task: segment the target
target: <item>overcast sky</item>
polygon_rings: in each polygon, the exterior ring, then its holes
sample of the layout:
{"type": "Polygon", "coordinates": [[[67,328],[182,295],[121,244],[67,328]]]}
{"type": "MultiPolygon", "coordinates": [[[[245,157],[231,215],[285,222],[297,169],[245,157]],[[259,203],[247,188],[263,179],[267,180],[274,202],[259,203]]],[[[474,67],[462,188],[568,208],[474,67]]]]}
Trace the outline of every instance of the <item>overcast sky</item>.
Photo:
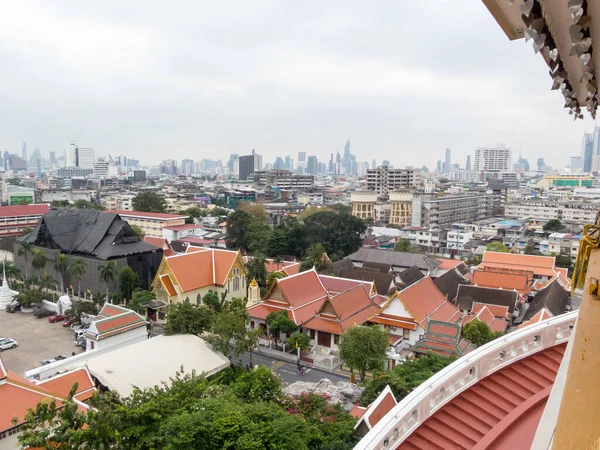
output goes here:
{"type": "Polygon", "coordinates": [[[32,149],[62,153],[68,140],[96,148],[96,155],[122,155],[140,159],[143,164],[156,164],[164,159],[227,159],[229,153],[249,153],[254,147],[267,163],[276,157],[304,151],[326,161],[350,139],[358,160],[387,159],[398,167],[424,164],[434,168],[447,146],[452,149],[453,161],[462,165],[477,146],[489,146],[501,142],[512,148],[515,160],[519,151],[533,163],[540,155],[554,168],[567,165],[569,155],[579,155],[582,133],[594,127],[591,119],[573,122],[558,91],[550,91],[551,81],[545,63],[524,40],[510,42],[479,0],[301,1],[121,1],[105,0],[96,2],[0,0],[0,150],[19,153],[23,140],[32,149]]]}

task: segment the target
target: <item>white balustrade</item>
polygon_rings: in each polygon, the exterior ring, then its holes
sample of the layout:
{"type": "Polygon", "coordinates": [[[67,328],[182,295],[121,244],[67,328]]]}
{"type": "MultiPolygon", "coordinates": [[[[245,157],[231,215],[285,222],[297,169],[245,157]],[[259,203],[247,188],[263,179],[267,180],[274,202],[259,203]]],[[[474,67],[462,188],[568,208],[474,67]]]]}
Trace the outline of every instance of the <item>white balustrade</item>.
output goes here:
{"type": "Polygon", "coordinates": [[[485,377],[521,359],[569,340],[578,312],[574,311],[526,327],[508,334],[472,351],[437,373],[413,391],[399,403],[385,416],[376,425],[356,446],[354,450],[365,450],[394,449],[412,434],[416,428],[452,399],[485,377]]]}

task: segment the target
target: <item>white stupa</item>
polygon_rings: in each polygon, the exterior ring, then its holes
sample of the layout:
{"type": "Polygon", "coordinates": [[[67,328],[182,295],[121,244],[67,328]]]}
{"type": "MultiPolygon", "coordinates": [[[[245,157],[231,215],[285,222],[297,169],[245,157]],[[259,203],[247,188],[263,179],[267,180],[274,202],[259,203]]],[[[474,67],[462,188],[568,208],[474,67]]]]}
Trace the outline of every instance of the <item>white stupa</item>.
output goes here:
{"type": "Polygon", "coordinates": [[[8,305],[13,302],[14,298],[19,292],[11,290],[8,284],[7,279],[5,273],[5,263],[3,260],[3,273],[2,284],[0,288],[0,310],[5,310],[8,305]]]}

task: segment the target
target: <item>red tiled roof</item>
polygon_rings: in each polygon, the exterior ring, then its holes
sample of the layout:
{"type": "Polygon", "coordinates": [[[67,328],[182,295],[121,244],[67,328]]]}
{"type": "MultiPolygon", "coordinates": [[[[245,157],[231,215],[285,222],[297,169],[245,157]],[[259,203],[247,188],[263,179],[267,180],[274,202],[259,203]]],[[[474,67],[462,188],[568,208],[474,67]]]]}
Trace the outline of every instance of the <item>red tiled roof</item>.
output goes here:
{"type": "Polygon", "coordinates": [[[456,267],[461,264],[464,264],[464,262],[460,260],[450,259],[440,258],[436,259],[442,263],[435,269],[440,270],[449,270],[456,267]]]}
{"type": "Polygon", "coordinates": [[[191,229],[197,229],[202,228],[202,225],[194,224],[184,224],[180,225],[166,226],[162,228],[165,229],[175,231],[191,229]]]}
{"type": "Polygon", "coordinates": [[[166,239],[164,238],[155,237],[149,236],[145,236],[144,238],[144,242],[145,242],[156,247],[163,249],[167,248],[168,246],[166,243],[166,239]]]}
{"type": "Polygon", "coordinates": [[[288,314],[289,318],[293,320],[292,313],[284,306],[274,305],[270,303],[266,302],[262,302],[248,308],[247,310],[250,317],[265,320],[270,313],[283,311],[288,310],[288,314]]]}
{"type": "Polygon", "coordinates": [[[482,263],[477,268],[483,268],[492,267],[513,269],[532,270],[536,275],[545,276],[554,276],[555,272],[554,268],[555,264],[554,257],[515,254],[485,251],[483,257],[482,263]]]}
{"type": "Polygon", "coordinates": [[[292,308],[292,312],[293,318],[296,324],[300,325],[305,323],[316,315],[323,305],[327,299],[327,297],[324,297],[315,301],[307,303],[299,307],[292,308]]]}
{"type": "Polygon", "coordinates": [[[288,266],[284,267],[283,271],[289,276],[294,275],[299,273],[301,263],[296,263],[288,266]]]}
{"type": "Polygon", "coordinates": [[[120,216],[127,217],[145,218],[154,219],[162,219],[166,220],[179,219],[184,219],[189,216],[174,214],[161,213],[149,212],[131,211],[115,210],[107,210],[106,212],[119,214],[120,216]]]}
{"type": "Polygon", "coordinates": [[[159,278],[163,286],[169,295],[170,296],[174,296],[178,293],[177,292],[171,279],[169,275],[167,274],[163,274],[165,275],[160,275],[160,277],[159,278]]]}
{"type": "Polygon", "coordinates": [[[309,270],[292,276],[277,280],[273,287],[278,286],[288,302],[293,307],[300,306],[318,299],[325,298],[327,293],[320,281],[319,277],[315,270],[309,270]]]}
{"type": "Polygon", "coordinates": [[[389,299],[386,297],[382,295],[376,294],[372,299],[374,303],[381,307],[386,304],[389,299]]]}
{"type": "Polygon", "coordinates": [[[49,206],[46,204],[33,204],[29,205],[9,206],[0,206],[0,217],[13,217],[35,215],[43,215],[49,210],[49,206]]]}
{"type": "Polygon", "coordinates": [[[99,320],[94,323],[95,326],[99,333],[102,334],[114,330],[121,328],[127,327],[131,325],[138,324],[145,326],[145,320],[135,312],[131,311],[129,313],[125,313],[120,315],[99,320]]]}
{"type": "Polygon", "coordinates": [[[503,318],[507,318],[509,313],[508,311],[508,307],[506,306],[495,305],[476,302],[473,302],[473,306],[471,312],[476,315],[483,307],[487,307],[490,312],[496,317],[503,318]]]}
{"type": "Polygon", "coordinates": [[[132,311],[128,309],[120,306],[106,303],[102,308],[97,316],[102,317],[111,317],[122,314],[128,312],[132,311]]]}
{"type": "Polygon", "coordinates": [[[521,329],[528,326],[542,321],[550,318],[554,316],[545,308],[543,308],[529,320],[520,324],[517,328],[517,329],[521,329]]]}
{"type": "Polygon", "coordinates": [[[47,390],[57,394],[62,397],[67,398],[74,384],[79,383],[76,392],[76,398],[81,401],[87,400],[92,397],[95,391],[95,387],[87,368],[80,368],[64,374],[60,374],[39,383],[38,385],[43,387],[47,390]]]}
{"type": "Polygon", "coordinates": [[[319,275],[320,280],[324,287],[330,294],[334,294],[343,292],[353,288],[357,286],[362,286],[364,290],[367,294],[370,293],[373,287],[373,282],[364,281],[324,275],[319,275]]]}
{"type": "Polygon", "coordinates": [[[417,327],[417,323],[412,320],[407,318],[403,320],[397,317],[384,314],[380,313],[368,319],[369,322],[381,324],[410,330],[415,331],[417,327]]]}
{"type": "Polygon", "coordinates": [[[522,294],[527,294],[532,290],[528,282],[530,277],[523,273],[506,273],[476,270],[473,275],[473,285],[495,288],[501,288],[507,290],[512,290],[514,289],[518,291],[522,294]]]}
{"type": "Polygon", "coordinates": [[[473,320],[477,319],[487,324],[492,332],[505,332],[508,325],[508,322],[505,320],[496,318],[494,314],[491,310],[492,305],[481,305],[477,310],[477,312],[474,311],[463,319],[463,326],[472,321],[473,320]]]}
{"type": "Polygon", "coordinates": [[[215,284],[219,284],[224,285],[231,268],[235,260],[238,256],[238,252],[217,249],[199,248],[188,247],[186,254],[179,254],[165,258],[167,264],[175,276],[175,280],[184,293],[190,291],[215,284]]]}
{"type": "Polygon", "coordinates": [[[430,277],[425,277],[396,294],[405,307],[417,322],[424,327],[429,319],[446,321],[455,316],[458,310],[455,306],[448,302],[435,285],[433,281],[430,277]]]}
{"type": "Polygon", "coordinates": [[[359,419],[364,415],[368,408],[360,406],[357,405],[352,408],[352,410],[348,413],[352,416],[357,419],[359,419]]]}

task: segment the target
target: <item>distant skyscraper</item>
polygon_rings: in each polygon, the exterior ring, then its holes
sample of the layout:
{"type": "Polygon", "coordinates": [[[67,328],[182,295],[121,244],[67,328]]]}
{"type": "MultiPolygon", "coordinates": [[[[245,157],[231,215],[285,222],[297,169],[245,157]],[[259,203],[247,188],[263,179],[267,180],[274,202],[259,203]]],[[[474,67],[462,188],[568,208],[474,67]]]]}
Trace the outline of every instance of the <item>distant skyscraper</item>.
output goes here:
{"type": "Polygon", "coordinates": [[[351,145],[350,140],[347,140],[347,141],[344,148],[344,154],[341,161],[344,168],[344,173],[346,174],[350,174],[353,172],[352,167],[352,161],[353,163],[351,152],[351,145]]]}
{"type": "Polygon", "coordinates": [[[5,151],[4,154],[3,158],[3,162],[4,170],[7,171],[11,170],[12,169],[12,165],[11,163],[12,158],[8,151],[5,151]]]}
{"type": "Polygon", "coordinates": [[[28,159],[27,150],[27,146],[26,142],[23,142],[22,147],[22,157],[26,162],[28,159]]]}
{"type": "Polygon", "coordinates": [[[333,174],[331,173],[335,173],[335,168],[334,155],[335,154],[331,153],[328,167],[328,173],[333,174]]]}
{"type": "Polygon", "coordinates": [[[257,171],[262,169],[262,156],[257,154],[253,148],[251,155],[243,156],[239,157],[239,180],[246,180],[257,171]]]}
{"type": "Polygon", "coordinates": [[[298,161],[299,163],[303,163],[306,162],[306,152],[302,151],[304,152],[298,152],[298,161]]]}
{"type": "Polygon", "coordinates": [[[56,163],[56,152],[54,151],[50,151],[49,154],[49,161],[51,166],[54,166],[56,163]]]}
{"type": "Polygon", "coordinates": [[[292,158],[289,155],[285,157],[285,168],[288,170],[293,170],[292,158]]]}
{"type": "Polygon", "coordinates": [[[471,155],[468,155],[466,161],[465,170],[467,171],[471,171],[471,155]]]}
{"type": "Polygon", "coordinates": [[[234,172],[234,166],[236,162],[239,158],[239,154],[230,154],[230,156],[227,165],[228,170],[230,174],[233,174],[234,172]]]}
{"type": "Polygon", "coordinates": [[[65,167],[75,168],[76,167],[88,169],[93,169],[95,161],[93,148],[83,148],[78,146],[76,142],[73,142],[67,146],[65,150],[65,167]]]}
{"type": "Polygon", "coordinates": [[[376,167],[376,161],[377,160],[373,159],[371,165],[371,169],[376,169],[377,165],[376,167]]]}
{"type": "Polygon", "coordinates": [[[193,160],[189,159],[185,159],[181,161],[181,168],[180,173],[183,175],[190,175],[195,171],[194,162],[193,160]]]}
{"type": "Polygon", "coordinates": [[[387,167],[391,166],[390,165],[390,162],[387,160],[383,160],[382,162],[382,166],[387,167]]]}
{"type": "Polygon", "coordinates": [[[316,156],[308,156],[307,166],[306,173],[307,173],[311,175],[317,175],[318,173],[318,160],[316,156]]]}
{"type": "Polygon", "coordinates": [[[277,157],[272,167],[275,170],[282,170],[286,169],[286,166],[282,158],[281,157],[277,157]]]}
{"type": "Polygon", "coordinates": [[[443,161],[439,160],[437,162],[437,171],[438,173],[442,173],[442,162],[443,161]]]}
{"type": "Polygon", "coordinates": [[[581,155],[583,162],[583,172],[592,172],[592,167],[593,157],[595,156],[594,147],[594,134],[590,133],[585,133],[582,140],[582,146],[581,155]]]}
{"type": "Polygon", "coordinates": [[[499,144],[497,147],[483,148],[477,148],[475,154],[473,171],[478,172],[493,172],[500,173],[509,171],[511,167],[511,148],[506,148],[503,144],[499,144]]]}
{"type": "Polygon", "coordinates": [[[444,171],[445,172],[447,173],[451,171],[452,166],[451,165],[451,149],[447,148],[446,148],[445,152],[445,156],[444,171]]]}

